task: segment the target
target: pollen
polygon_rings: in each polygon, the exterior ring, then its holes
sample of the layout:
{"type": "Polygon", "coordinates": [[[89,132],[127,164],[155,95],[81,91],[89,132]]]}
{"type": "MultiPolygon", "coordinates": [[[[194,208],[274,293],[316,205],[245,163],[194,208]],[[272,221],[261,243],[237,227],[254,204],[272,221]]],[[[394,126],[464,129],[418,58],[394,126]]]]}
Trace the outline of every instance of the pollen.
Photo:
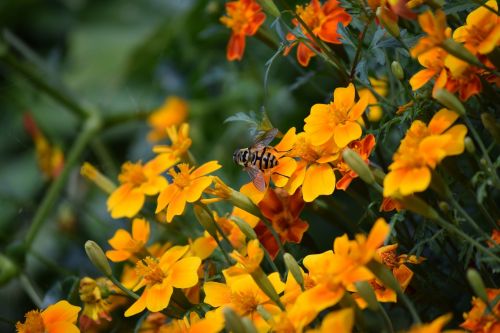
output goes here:
{"type": "Polygon", "coordinates": [[[142,260],[138,261],[136,265],[136,271],[138,275],[143,277],[147,284],[152,285],[162,283],[165,277],[165,274],[160,267],[157,259],[148,256],[142,260]]]}
{"type": "Polygon", "coordinates": [[[16,324],[16,328],[18,332],[33,333],[43,333],[45,332],[45,328],[42,316],[41,315],[40,311],[36,310],[32,310],[34,311],[29,311],[25,316],[26,319],[24,324],[23,324],[19,322],[16,324]]]}
{"type": "Polygon", "coordinates": [[[173,178],[173,183],[177,185],[182,188],[184,188],[188,187],[191,183],[192,178],[190,174],[190,172],[195,168],[189,168],[188,164],[182,163],[184,164],[180,164],[177,166],[179,170],[177,173],[175,170],[170,170],[169,173],[173,178]]]}
{"type": "Polygon", "coordinates": [[[148,180],[143,170],[143,166],[141,162],[135,163],[128,162],[123,165],[123,170],[119,177],[119,181],[122,183],[130,183],[136,186],[139,186],[148,180]]]}
{"type": "Polygon", "coordinates": [[[231,303],[236,307],[236,311],[243,316],[250,314],[257,311],[257,307],[260,303],[258,299],[258,295],[250,290],[246,290],[248,291],[235,292],[231,294],[231,303]]]}

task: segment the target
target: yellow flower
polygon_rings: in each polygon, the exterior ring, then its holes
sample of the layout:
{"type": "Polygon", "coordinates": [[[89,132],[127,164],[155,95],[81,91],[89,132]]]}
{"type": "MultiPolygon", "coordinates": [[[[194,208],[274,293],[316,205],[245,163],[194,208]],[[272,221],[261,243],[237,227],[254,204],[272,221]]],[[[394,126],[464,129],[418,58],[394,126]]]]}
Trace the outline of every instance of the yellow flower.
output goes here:
{"type": "Polygon", "coordinates": [[[172,169],[168,172],[173,179],[173,182],[163,189],[158,196],[156,214],[167,208],[167,214],[166,218],[167,222],[171,222],[174,216],[182,214],[184,210],[186,202],[192,203],[200,199],[203,192],[212,182],[212,177],[206,175],[217,170],[222,166],[216,161],[210,161],[196,169],[193,167],[190,168],[188,164],[180,164],[176,167],[178,171],[172,169]]]}
{"type": "Polygon", "coordinates": [[[74,306],[65,300],[62,300],[52,305],[51,305],[41,312],[38,310],[34,310],[30,311],[25,314],[26,319],[24,323],[18,322],[16,324],[16,329],[18,333],[77,333],[81,331],[75,325],[79,312],[81,308],[77,306],[74,306]]]}
{"type": "Polygon", "coordinates": [[[484,55],[492,52],[495,47],[500,45],[500,17],[486,8],[485,5],[497,11],[498,7],[497,1],[491,0],[470,13],[467,17],[466,24],[456,29],[453,34],[453,37],[456,41],[464,43],[466,48],[476,54],[478,53],[484,55]]]}
{"type": "Polygon", "coordinates": [[[463,125],[450,126],[458,119],[458,114],[452,111],[443,108],[432,118],[428,126],[421,121],[417,120],[413,122],[401,144],[393,158],[394,162],[389,167],[390,171],[384,179],[384,197],[395,196],[406,196],[416,192],[420,192],[427,189],[431,180],[431,170],[436,168],[437,164],[447,156],[460,155],[464,149],[464,138],[467,132],[467,128],[463,125]]]}
{"type": "Polygon", "coordinates": [[[217,243],[213,237],[206,231],[205,231],[203,235],[197,238],[193,241],[190,241],[190,249],[193,254],[203,260],[209,257],[217,247],[217,243]]]}
{"type": "Polygon", "coordinates": [[[366,96],[362,97],[358,102],[355,102],[355,88],[351,82],[346,88],[335,88],[333,101],[329,104],[314,104],[309,115],[305,120],[304,130],[310,139],[312,145],[319,145],[324,144],[333,137],[336,145],[340,148],[344,147],[352,141],[361,138],[362,130],[358,121],[368,105],[368,100],[366,96]]]}
{"type": "Polygon", "coordinates": [[[80,280],[79,290],[80,298],[84,307],[79,320],[79,325],[81,329],[85,331],[95,324],[100,324],[100,319],[113,320],[109,313],[117,306],[118,306],[123,298],[118,296],[113,296],[110,291],[115,291],[113,283],[109,279],[102,277],[95,280],[89,277],[85,277],[80,280]]]}
{"type": "Polygon", "coordinates": [[[136,272],[142,279],[134,289],[136,291],[145,286],[145,288],[141,295],[125,312],[125,317],[129,317],[141,312],[146,308],[150,311],[157,312],[166,308],[169,304],[172,293],[174,288],[188,288],[192,287],[198,283],[198,276],[197,271],[201,263],[201,259],[197,257],[189,257],[181,258],[189,251],[189,246],[174,246],[165,252],[159,259],[151,257],[147,257],[137,262],[136,267],[136,272]]]}
{"type": "Polygon", "coordinates": [[[332,332],[341,333],[351,333],[354,325],[354,310],[351,308],[344,309],[332,312],[325,316],[323,320],[319,329],[314,329],[305,331],[308,333],[328,333],[332,332]]]}
{"type": "Polygon", "coordinates": [[[262,249],[258,240],[254,239],[249,241],[246,248],[246,254],[244,255],[239,252],[235,250],[230,254],[233,259],[236,260],[236,265],[226,270],[228,275],[251,274],[260,267],[260,264],[264,256],[264,252],[262,249]]]}
{"type": "Polygon", "coordinates": [[[179,126],[173,125],[166,128],[166,132],[170,141],[170,145],[157,145],[152,148],[154,152],[161,155],[166,154],[167,156],[171,156],[171,158],[177,158],[181,159],[185,157],[192,143],[192,141],[189,135],[189,124],[183,123],[179,126]]]}
{"type": "Polygon", "coordinates": [[[425,67],[410,78],[409,82],[413,90],[417,90],[426,84],[430,80],[433,78],[437,79],[435,80],[434,91],[445,86],[447,78],[445,67],[445,59],[448,55],[446,51],[440,48],[435,47],[422,54],[418,56],[418,60],[421,65],[425,67]]]}
{"type": "Polygon", "coordinates": [[[106,251],[106,255],[111,261],[118,262],[127,260],[138,253],[145,250],[144,248],[149,238],[150,230],[149,223],[143,219],[135,218],[132,223],[132,235],[127,231],[123,229],[118,229],[108,243],[112,246],[113,250],[106,251]]]}
{"type": "Polygon", "coordinates": [[[422,37],[414,47],[410,51],[412,57],[417,57],[421,54],[441,45],[445,40],[451,37],[451,29],[447,26],[446,19],[446,15],[443,11],[439,10],[434,13],[430,11],[426,11],[418,16],[418,20],[421,27],[427,34],[427,36],[422,37]]]}
{"type": "Polygon", "coordinates": [[[189,316],[189,321],[187,317],[178,320],[174,319],[167,324],[162,325],[159,329],[157,333],[217,333],[221,331],[224,327],[224,319],[223,314],[219,311],[210,311],[205,314],[205,318],[200,318],[195,312],[191,312],[189,316]]]}
{"type": "Polygon", "coordinates": [[[427,324],[420,324],[412,327],[408,332],[409,333],[438,333],[442,332],[442,329],[446,324],[452,318],[452,314],[445,314],[433,320],[431,323],[427,324]]]}
{"type": "Polygon", "coordinates": [[[143,206],[145,199],[145,195],[155,195],[167,186],[167,180],[161,174],[178,161],[169,156],[165,155],[160,155],[155,158],[144,165],[140,162],[137,163],[127,162],[122,166],[122,171],[118,178],[121,184],[109,197],[107,203],[107,207],[113,218],[132,217],[136,215],[143,206]]]}
{"type": "Polygon", "coordinates": [[[148,140],[153,142],[158,141],[166,137],[165,128],[175,125],[179,125],[186,119],[188,112],[188,105],[186,101],[176,96],[171,96],[166,98],[162,106],[155,110],[153,112],[148,118],[148,122],[152,129],[148,135],[148,140]]]}

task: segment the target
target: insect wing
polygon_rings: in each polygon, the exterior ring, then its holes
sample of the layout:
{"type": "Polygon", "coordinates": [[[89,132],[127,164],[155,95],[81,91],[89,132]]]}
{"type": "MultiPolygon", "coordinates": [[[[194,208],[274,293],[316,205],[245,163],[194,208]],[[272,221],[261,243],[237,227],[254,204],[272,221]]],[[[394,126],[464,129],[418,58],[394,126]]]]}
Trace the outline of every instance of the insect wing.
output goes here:
{"type": "Polygon", "coordinates": [[[256,141],[253,145],[253,147],[258,148],[262,148],[268,146],[269,144],[275,137],[278,133],[278,129],[276,128],[272,128],[259,136],[256,141]]]}
{"type": "Polygon", "coordinates": [[[258,190],[262,192],[265,191],[266,185],[264,176],[263,172],[254,166],[249,166],[244,169],[246,170],[249,175],[254,185],[258,190]]]}

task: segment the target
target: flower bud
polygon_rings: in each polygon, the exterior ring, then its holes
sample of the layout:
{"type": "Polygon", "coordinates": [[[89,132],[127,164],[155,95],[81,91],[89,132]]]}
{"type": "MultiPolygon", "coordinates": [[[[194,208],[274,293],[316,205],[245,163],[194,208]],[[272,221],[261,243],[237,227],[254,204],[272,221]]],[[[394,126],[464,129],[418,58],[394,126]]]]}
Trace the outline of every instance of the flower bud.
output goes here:
{"type": "Polygon", "coordinates": [[[473,290],[476,295],[486,304],[490,303],[489,302],[485,286],[483,281],[480,275],[477,270],[471,268],[467,270],[467,279],[473,290]]]}
{"type": "Polygon", "coordinates": [[[359,281],[355,283],[355,285],[358,292],[358,293],[361,297],[367,304],[369,309],[373,310],[374,311],[378,311],[380,308],[375,294],[372,288],[368,282],[364,281],[359,281]]]}
{"type": "Polygon", "coordinates": [[[463,105],[460,101],[456,96],[445,89],[438,89],[434,95],[433,96],[437,101],[449,109],[456,112],[457,113],[462,117],[466,115],[466,111],[463,105]]]}
{"type": "Polygon", "coordinates": [[[375,183],[375,179],[373,174],[369,168],[367,164],[356,152],[348,148],[345,148],[342,154],[344,160],[355,173],[365,182],[370,185],[375,183]]]}
{"type": "Polygon", "coordinates": [[[253,239],[257,239],[257,236],[255,232],[251,226],[246,222],[244,220],[237,216],[232,216],[231,219],[238,227],[243,233],[245,235],[247,239],[251,240],[253,239]]]}
{"type": "Polygon", "coordinates": [[[449,204],[443,201],[440,201],[439,203],[439,207],[442,212],[446,214],[448,214],[450,212],[450,208],[449,204]]]}
{"type": "Polygon", "coordinates": [[[406,210],[407,209],[430,219],[435,220],[439,217],[438,213],[429,205],[424,201],[418,197],[414,196],[408,196],[397,199],[403,204],[406,210]]]}
{"type": "Polygon", "coordinates": [[[260,267],[256,268],[251,274],[251,275],[253,279],[259,287],[269,298],[281,308],[284,309],[279,296],[267,275],[266,275],[260,267]]]}
{"type": "Polygon", "coordinates": [[[116,185],[108,178],[98,171],[99,170],[89,163],[85,162],[82,166],[80,171],[81,175],[91,181],[96,185],[102,190],[107,193],[110,194],[116,189],[116,185]]]}
{"type": "Polygon", "coordinates": [[[497,145],[500,145],[500,126],[492,115],[488,113],[482,113],[481,116],[481,120],[483,124],[483,125],[493,138],[497,145]]]}
{"type": "Polygon", "coordinates": [[[441,46],[445,50],[450,54],[472,65],[481,67],[483,66],[481,62],[469,51],[461,44],[450,38],[448,38],[443,42],[441,46]]]}
{"type": "Polygon", "coordinates": [[[240,332],[245,333],[245,327],[242,321],[242,318],[237,314],[229,307],[224,307],[223,311],[225,322],[226,327],[229,332],[240,332]]]}
{"type": "Polygon", "coordinates": [[[6,256],[0,254],[0,286],[1,286],[9,282],[12,278],[16,276],[19,272],[18,268],[12,260],[6,256]]]}
{"type": "Polygon", "coordinates": [[[217,230],[215,225],[213,219],[207,211],[202,207],[198,205],[194,205],[194,210],[195,216],[198,221],[207,232],[215,239],[218,237],[217,234],[217,230]]]}
{"type": "Polygon", "coordinates": [[[469,154],[474,154],[476,150],[475,145],[472,139],[468,136],[466,136],[464,140],[464,144],[465,148],[469,154]]]}
{"type": "Polygon", "coordinates": [[[261,6],[265,13],[266,13],[276,18],[280,17],[281,15],[280,11],[279,10],[273,1],[274,0],[256,0],[259,5],[261,6]]]}
{"type": "Polygon", "coordinates": [[[260,304],[258,304],[256,309],[259,314],[261,315],[264,320],[269,321],[273,319],[273,316],[260,304]]]}
{"type": "Polygon", "coordinates": [[[247,333],[257,333],[257,330],[251,319],[247,317],[243,317],[245,318],[242,318],[242,323],[244,328],[244,332],[247,333]]]}
{"type": "Polygon", "coordinates": [[[400,34],[400,30],[398,25],[396,21],[389,17],[386,12],[382,7],[378,7],[376,11],[376,15],[380,22],[389,33],[396,38],[399,38],[400,34]]]}
{"type": "Polygon", "coordinates": [[[304,285],[304,280],[301,269],[300,268],[297,262],[294,257],[290,254],[288,253],[284,253],[283,258],[286,266],[288,270],[292,275],[296,282],[301,286],[302,290],[305,290],[304,285]]]}
{"type": "Polygon", "coordinates": [[[398,80],[402,81],[404,78],[404,72],[402,67],[400,63],[396,61],[393,61],[391,64],[391,70],[393,74],[398,80]]]}
{"type": "Polygon", "coordinates": [[[85,244],[85,250],[90,260],[93,264],[98,269],[107,276],[112,276],[112,271],[108,261],[101,247],[95,242],[91,240],[87,240],[85,244]]]}

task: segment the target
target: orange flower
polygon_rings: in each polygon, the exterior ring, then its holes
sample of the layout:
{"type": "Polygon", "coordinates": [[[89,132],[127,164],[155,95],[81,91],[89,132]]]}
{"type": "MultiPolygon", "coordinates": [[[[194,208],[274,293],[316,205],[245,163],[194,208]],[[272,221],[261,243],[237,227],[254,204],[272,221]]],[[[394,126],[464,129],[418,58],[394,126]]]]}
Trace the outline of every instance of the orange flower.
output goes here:
{"type": "Polygon", "coordinates": [[[67,300],[62,300],[49,306],[41,312],[38,310],[34,310],[30,311],[25,314],[26,319],[24,323],[18,322],[16,324],[16,329],[18,333],[40,333],[44,332],[51,333],[78,333],[80,331],[75,324],[77,320],[78,314],[81,309],[80,307],[71,305],[67,300]]]}
{"type": "Polygon", "coordinates": [[[171,222],[174,216],[182,214],[184,210],[186,202],[192,203],[200,199],[203,192],[212,182],[212,177],[206,175],[217,170],[222,166],[216,161],[210,161],[197,168],[191,167],[187,164],[182,163],[177,166],[178,171],[172,169],[168,172],[173,179],[173,182],[163,189],[158,196],[156,214],[166,208],[167,212],[166,221],[171,222]]]}
{"type": "Polygon", "coordinates": [[[204,318],[200,318],[196,312],[192,312],[189,314],[189,318],[185,317],[181,319],[176,320],[175,318],[168,323],[163,325],[159,328],[158,333],[217,333],[221,331],[224,327],[224,318],[222,312],[218,311],[210,311],[206,313],[204,318]]]}
{"type": "Polygon", "coordinates": [[[413,90],[417,90],[426,84],[430,80],[433,78],[436,78],[434,90],[436,90],[445,86],[447,80],[447,76],[445,68],[445,59],[448,54],[445,50],[435,47],[422,54],[418,56],[418,60],[421,65],[425,67],[425,69],[421,70],[411,77],[409,82],[413,90]]]}
{"type": "Polygon", "coordinates": [[[380,212],[384,211],[385,212],[389,212],[393,210],[397,210],[399,212],[402,208],[403,210],[403,206],[401,203],[394,199],[389,197],[384,197],[380,207],[379,210],[380,212]]]}
{"type": "Polygon", "coordinates": [[[320,145],[325,143],[333,137],[336,145],[340,148],[347,146],[351,141],[361,138],[362,130],[358,121],[368,105],[368,100],[366,96],[355,103],[355,90],[354,86],[351,82],[346,88],[336,88],[334,92],[334,98],[330,104],[315,104],[311,109],[310,115],[305,120],[304,130],[310,139],[313,145],[320,145]]]}
{"type": "Polygon", "coordinates": [[[265,20],[266,16],[261,10],[261,6],[253,0],[239,0],[225,3],[227,16],[221,17],[220,21],[229,28],[233,30],[227,48],[227,59],[230,61],[237,60],[241,60],[243,56],[245,48],[245,40],[246,36],[253,36],[258,30],[265,20]]]}
{"type": "Polygon", "coordinates": [[[472,309],[468,313],[464,313],[464,317],[465,321],[460,326],[474,333],[495,333],[500,331],[500,322],[497,317],[500,316],[500,302],[497,301],[500,294],[500,289],[486,289],[488,299],[493,307],[493,314],[487,310],[486,305],[482,300],[476,297],[472,297],[472,309]],[[493,300],[497,300],[495,305],[493,300]]]}
{"type": "Polygon", "coordinates": [[[167,135],[165,132],[165,128],[180,124],[186,119],[188,112],[188,105],[186,101],[176,96],[171,96],[166,98],[162,106],[157,109],[148,117],[147,122],[152,128],[148,135],[148,140],[155,142],[164,139],[167,135]]]}
{"type": "Polygon", "coordinates": [[[442,10],[437,10],[435,13],[427,11],[419,15],[418,18],[419,23],[422,29],[426,32],[427,36],[421,38],[415,46],[410,51],[412,57],[417,57],[421,54],[430,50],[435,47],[439,46],[447,39],[451,37],[451,29],[447,26],[446,19],[446,15],[442,10]]]}
{"type": "MultiPolygon", "coordinates": [[[[445,326],[447,322],[449,322],[453,315],[449,314],[445,314],[433,320],[431,323],[427,324],[420,324],[413,326],[412,327],[408,332],[409,333],[438,333],[442,332],[444,333],[448,331],[442,331],[443,327],[445,326]]],[[[456,331],[449,331],[450,333],[453,332],[458,332],[456,331]]]]}
{"type": "Polygon", "coordinates": [[[142,207],[144,203],[146,195],[155,195],[167,186],[167,180],[161,174],[178,161],[167,155],[160,155],[155,158],[144,165],[140,162],[135,163],[127,162],[122,165],[122,171],[118,177],[121,184],[109,197],[107,201],[107,207],[113,218],[132,217],[136,215],[142,207]]]}
{"type": "Polygon", "coordinates": [[[119,262],[127,260],[140,252],[145,250],[145,246],[149,238],[150,230],[149,223],[143,219],[135,218],[132,223],[132,235],[127,231],[123,229],[118,229],[108,243],[112,246],[113,250],[106,251],[106,255],[112,262],[119,262]]]}
{"type": "Polygon", "coordinates": [[[354,325],[354,310],[351,308],[346,308],[340,310],[331,312],[325,316],[323,320],[319,329],[312,329],[305,331],[308,333],[329,333],[333,332],[340,333],[351,333],[354,325]]]}
{"type": "MultiPolygon", "coordinates": [[[[308,26],[315,36],[324,41],[335,44],[341,44],[340,36],[337,32],[337,27],[339,23],[346,27],[351,21],[351,17],[339,4],[337,0],[327,0],[323,5],[317,0],[311,0],[311,2],[305,6],[297,5],[296,12],[304,22],[308,26]]],[[[299,63],[303,66],[308,66],[310,59],[316,54],[304,43],[299,41],[297,51],[297,58],[299,63]]],[[[304,28],[296,18],[292,21],[295,26],[300,25],[302,32],[310,41],[316,47],[311,37],[304,28]]],[[[289,33],[286,38],[291,41],[296,40],[295,34],[289,33]]],[[[284,51],[286,55],[290,52],[291,47],[284,51]]]]}
{"type": "Polygon", "coordinates": [[[260,264],[264,256],[264,252],[261,247],[259,242],[256,238],[247,242],[246,253],[241,253],[235,250],[229,255],[236,261],[235,265],[225,270],[228,276],[232,276],[244,274],[250,274],[260,268],[260,264]]]}
{"type": "Polygon", "coordinates": [[[490,237],[492,241],[488,241],[488,247],[492,248],[493,247],[500,245],[500,230],[496,229],[493,229],[492,232],[491,237],[490,237]]]}
{"type": "Polygon", "coordinates": [[[162,155],[171,156],[171,158],[184,158],[188,152],[189,148],[191,147],[192,141],[189,135],[189,124],[183,123],[179,126],[173,125],[166,128],[166,133],[170,141],[170,145],[157,145],[153,147],[153,151],[158,154],[162,155]]]}
{"type": "Polygon", "coordinates": [[[389,167],[390,171],[384,179],[384,197],[390,197],[406,196],[416,192],[420,192],[427,189],[431,180],[431,170],[436,168],[437,164],[447,156],[460,155],[464,149],[464,138],[467,132],[467,128],[462,124],[451,126],[458,119],[458,114],[452,111],[443,108],[432,118],[428,126],[421,121],[417,120],[413,122],[410,128],[407,132],[393,158],[394,162],[389,167]]]}
{"type": "MultiPolygon", "coordinates": [[[[349,148],[358,153],[361,158],[368,164],[368,158],[375,145],[375,138],[371,133],[361,140],[357,140],[352,142],[348,145],[349,148]]],[[[353,179],[359,176],[353,171],[350,168],[343,160],[340,160],[336,165],[340,173],[344,176],[337,182],[336,187],[337,189],[346,190],[349,185],[353,179]]]]}
{"type": "MultiPolygon", "coordinates": [[[[304,233],[309,227],[308,223],[300,219],[299,215],[304,207],[304,203],[300,189],[290,196],[284,189],[268,189],[263,199],[258,205],[262,213],[270,222],[279,235],[282,243],[290,242],[299,243],[304,233]]],[[[279,249],[275,239],[267,227],[261,221],[255,228],[259,240],[274,259],[279,249]]]]}
{"type": "Polygon", "coordinates": [[[174,246],[165,252],[159,259],[151,257],[147,257],[137,262],[136,267],[136,272],[142,279],[134,289],[136,291],[145,286],[145,288],[141,295],[125,312],[125,317],[129,317],[141,312],[146,308],[152,312],[157,312],[166,308],[169,304],[172,293],[174,288],[188,288],[192,287],[198,283],[198,276],[197,271],[201,263],[201,259],[197,257],[189,257],[181,258],[189,251],[189,246],[174,246]]]}
{"type": "MultiPolygon", "coordinates": [[[[470,13],[467,17],[466,24],[456,29],[453,34],[453,37],[456,41],[464,43],[465,47],[474,54],[485,55],[493,51],[496,46],[500,46],[500,17],[483,6],[481,6],[470,13]]],[[[491,0],[484,4],[497,12],[498,8],[497,1],[491,0]]]]}

